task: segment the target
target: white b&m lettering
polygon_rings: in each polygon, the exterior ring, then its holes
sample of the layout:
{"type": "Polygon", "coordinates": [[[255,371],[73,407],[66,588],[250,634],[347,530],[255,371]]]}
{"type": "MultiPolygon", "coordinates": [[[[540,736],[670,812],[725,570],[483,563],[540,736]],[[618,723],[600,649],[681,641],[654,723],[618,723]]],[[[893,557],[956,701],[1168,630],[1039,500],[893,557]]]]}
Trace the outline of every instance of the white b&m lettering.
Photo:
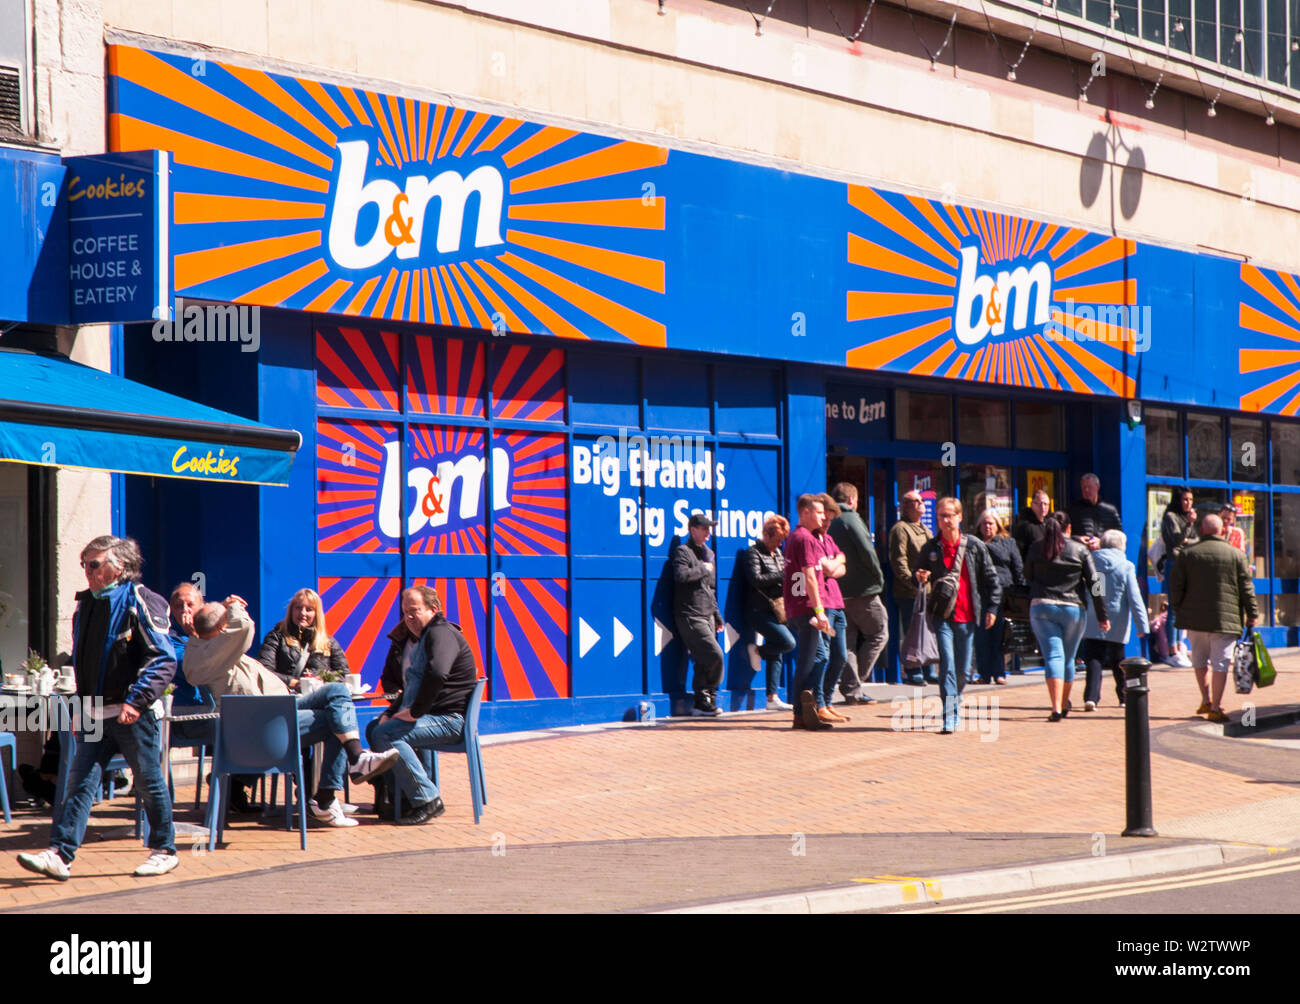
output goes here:
{"type": "Polygon", "coordinates": [[[369,144],[364,141],[339,142],[340,169],[334,197],[328,239],[329,252],[338,265],[346,269],[367,270],[379,265],[395,250],[398,259],[407,260],[420,257],[428,206],[435,199],[439,201],[436,240],[437,253],[443,255],[459,252],[466,205],[471,194],[479,195],[474,248],[482,248],[505,243],[500,234],[505,182],[499,170],[486,164],[464,176],[454,171],[444,171],[431,178],[408,174],[403,188],[386,178],[364,179],[371,157],[369,144]],[[358,244],[357,229],[362,210],[371,204],[379,210],[374,231],[358,244]]]}
{"type": "Polygon", "coordinates": [[[1047,324],[1050,320],[1053,277],[1051,267],[1046,261],[1039,261],[1031,267],[1020,266],[1010,271],[1002,270],[994,275],[978,274],[979,252],[978,247],[963,247],[960,252],[961,262],[959,275],[955,325],[955,334],[958,341],[966,345],[976,344],[989,336],[1003,335],[1009,329],[1016,333],[1047,324]],[[1034,303],[1034,314],[1031,322],[1029,311],[1031,297],[1034,303]]]}

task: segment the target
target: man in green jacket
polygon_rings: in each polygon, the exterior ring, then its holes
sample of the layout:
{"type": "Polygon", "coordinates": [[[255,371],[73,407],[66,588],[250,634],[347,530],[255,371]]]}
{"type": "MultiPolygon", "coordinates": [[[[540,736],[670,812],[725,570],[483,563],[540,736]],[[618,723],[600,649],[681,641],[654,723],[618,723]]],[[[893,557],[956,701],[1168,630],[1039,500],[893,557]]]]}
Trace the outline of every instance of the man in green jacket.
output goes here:
{"type": "MultiPolygon", "coordinates": [[[[901,644],[907,633],[917,592],[917,585],[913,575],[920,550],[933,535],[922,521],[924,504],[920,491],[912,490],[905,493],[900,500],[900,520],[889,530],[888,549],[893,576],[893,596],[899,612],[900,624],[899,640],[901,644]]],[[[921,668],[903,666],[902,671],[908,682],[914,685],[938,682],[935,666],[921,668]]]]}
{"type": "Polygon", "coordinates": [[[1169,599],[1179,626],[1188,631],[1194,668],[1201,698],[1196,714],[1206,714],[1208,721],[1223,722],[1229,720],[1220,705],[1232,661],[1233,644],[1243,632],[1242,613],[1247,627],[1254,627],[1259,617],[1250,567],[1243,552],[1227,543],[1223,536],[1223,523],[1219,516],[1210,513],[1202,519],[1202,540],[1184,547],[1171,569],[1169,584],[1169,599]],[[1213,671],[1212,692],[1207,686],[1207,673],[1213,671]]]}
{"type": "Polygon", "coordinates": [[[847,704],[873,704],[875,700],[862,692],[862,684],[870,682],[874,666],[888,643],[888,625],[886,609],[881,599],[884,577],[869,530],[857,511],[858,493],[856,486],[846,481],[832,487],[831,496],[841,507],[841,513],[830,524],[828,532],[845,556],[847,573],[837,582],[844,598],[847,621],[847,659],[838,684],[847,704]]]}

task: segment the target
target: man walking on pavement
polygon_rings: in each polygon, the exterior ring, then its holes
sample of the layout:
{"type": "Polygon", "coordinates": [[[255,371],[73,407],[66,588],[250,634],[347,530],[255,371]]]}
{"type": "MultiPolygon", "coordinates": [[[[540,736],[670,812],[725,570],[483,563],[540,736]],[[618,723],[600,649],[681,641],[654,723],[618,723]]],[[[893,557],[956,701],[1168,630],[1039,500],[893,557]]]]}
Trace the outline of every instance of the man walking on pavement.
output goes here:
{"type": "Polygon", "coordinates": [[[1029,548],[1036,542],[1042,539],[1045,533],[1044,521],[1051,509],[1051,499],[1047,492],[1040,488],[1035,491],[1030,505],[1023,511],[1016,525],[1013,535],[1022,560],[1026,558],[1029,548]]]}
{"type": "Polygon", "coordinates": [[[47,851],[17,855],[22,868],[62,881],[70,879],[69,867],[83,842],[92,806],[100,787],[102,770],[119,751],[128,763],[148,821],[150,857],[133,872],[137,877],[163,876],[179,865],[175,851],[172,803],[161,768],[160,726],[153,709],[175,673],[175,658],[168,636],[168,604],[163,598],[140,585],[142,558],[135,540],[101,535],[86,545],[80,557],[89,588],[77,594],[77,606],[73,621],[73,653],[77,694],[85,708],[61,804],[55,810],[47,851]],[[99,729],[86,729],[86,717],[96,718],[99,729]]]}
{"type": "Polygon", "coordinates": [[[1244,610],[1246,627],[1253,627],[1259,618],[1251,571],[1243,552],[1231,546],[1223,537],[1223,523],[1219,516],[1210,513],[1202,521],[1202,539],[1186,546],[1173,564],[1169,580],[1169,600],[1181,628],[1188,631],[1194,669],[1201,698],[1196,714],[1205,714],[1211,722],[1227,722],[1221,703],[1232,661],[1233,644],[1243,633],[1242,615],[1244,610]],[[1212,683],[1207,685],[1207,670],[1213,673],[1212,683]]]}
{"type": "Polygon", "coordinates": [[[715,717],[722,713],[716,703],[716,692],[723,679],[724,661],[716,636],[723,624],[716,597],[716,576],[715,555],[706,543],[716,522],[701,513],[694,513],[688,521],[688,538],[673,551],[671,560],[674,582],[673,617],[679,635],[695,664],[693,682],[694,698],[692,716],[715,717]]]}
{"type": "Polygon", "coordinates": [[[792,728],[819,731],[832,728],[835,719],[825,707],[823,679],[829,657],[830,622],[824,606],[824,570],[822,549],[815,536],[825,521],[824,506],[816,494],[804,494],[796,501],[798,525],[786,542],[783,590],[783,598],[789,624],[797,639],[796,668],[790,692],[796,696],[792,728]]]}
{"type": "Polygon", "coordinates": [[[1092,551],[1096,551],[1100,546],[1100,535],[1107,530],[1122,530],[1120,514],[1114,505],[1099,500],[1100,481],[1096,474],[1086,472],[1080,480],[1081,498],[1069,507],[1068,513],[1073,537],[1088,547],[1092,551]]]}
{"type": "MultiPolygon", "coordinates": [[[[913,490],[905,493],[900,500],[900,520],[890,529],[888,541],[890,562],[893,575],[893,597],[898,609],[900,621],[899,640],[906,637],[917,592],[917,585],[914,574],[921,549],[932,535],[922,521],[924,505],[920,492],[913,490]]],[[[938,682],[934,668],[902,668],[907,682],[915,686],[938,682]]]]}
{"type": "Polygon", "coordinates": [[[869,530],[857,511],[858,497],[857,487],[845,481],[833,486],[831,496],[841,507],[841,513],[831,522],[828,532],[843,553],[846,565],[845,575],[838,582],[844,599],[847,622],[847,659],[839,684],[847,704],[873,704],[875,700],[862,692],[862,684],[869,683],[875,664],[888,642],[887,614],[880,595],[885,581],[869,530]]]}

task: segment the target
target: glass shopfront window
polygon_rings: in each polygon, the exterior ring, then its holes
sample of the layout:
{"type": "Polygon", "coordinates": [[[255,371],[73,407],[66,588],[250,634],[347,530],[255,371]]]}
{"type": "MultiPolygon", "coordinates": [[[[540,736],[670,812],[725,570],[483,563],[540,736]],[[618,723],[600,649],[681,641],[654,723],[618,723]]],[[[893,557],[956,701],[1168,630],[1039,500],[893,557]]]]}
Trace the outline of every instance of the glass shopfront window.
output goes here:
{"type": "Polygon", "coordinates": [[[1048,451],[1060,451],[1064,449],[1063,420],[1061,405],[1042,402],[1027,401],[1017,403],[1015,407],[1015,445],[1017,449],[1028,449],[1048,451]]]}
{"type": "Polygon", "coordinates": [[[1012,471],[1010,467],[981,464],[961,464],[959,470],[960,494],[963,510],[963,526],[965,531],[974,533],[977,521],[986,509],[992,510],[1005,523],[1009,526],[1013,514],[1012,471]]]}
{"type": "Polygon", "coordinates": [[[1237,418],[1233,417],[1229,422],[1232,477],[1234,481],[1263,482],[1267,476],[1267,442],[1264,422],[1260,420],[1237,418]]]}
{"type": "Polygon", "coordinates": [[[942,442],[952,442],[951,399],[948,395],[928,393],[900,389],[896,391],[897,438],[904,440],[942,442]]]}
{"type": "Polygon", "coordinates": [[[1268,543],[1268,495],[1258,492],[1234,490],[1232,498],[1236,510],[1235,527],[1229,529],[1227,540],[1245,552],[1255,578],[1269,578],[1268,543]]]}
{"type": "MultiPolygon", "coordinates": [[[[933,534],[938,532],[935,516],[935,505],[937,499],[950,493],[949,468],[936,461],[916,460],[899,460],[897,470],[897,498],[901,499],[906,492],[914,490],[920,492],[924,505],[923,521],[933,534]]],[[[901,519],[901,512],[895,512],[895,520],[901,519]]]]}
{"type": "MultiPolygon", "coordinates": [[[[0,463],[0,668],[11,672],[16,670],[27,654],[29,634],[28,572],[29,568],[27,479],[28,467],[15,463],[0,463]]],[[[40,653],[48,657],[53,653],[40,653]]]]}
{"type": "Polygon", "coordinates": [[[1300,494],[1284,493],[1274,493],[1273,498],[1273,578],[1300,578],[1300,494]]]}
{"type": "Polygon", "coordinates": [[[1187,415],[1187,452],[1189,477],[1194,479],[1221,480],[1226,477],[1226,469],[1224,449],[1223,420],[1221,416],[1192,413],[1187,415]]]}
{"type": "Polygon", "coordinates": [[[1300,425],[1291,423],[1272,421],[1271,426],[1271,437],[1273,460],[1273,482],[1287,485],[1300,485],[1300,425]]]}
{"type": "Polygon", "coordinates": [[[1008,447],[1010,437],[1010,403],[1006,400],[960,397],[957,401],[958,429],[958,441],[964,445],[999,447],[1008,447]]]}
{"type": "Polygon", "coordinates": [[[1172,410],[1147,408],[1145,412],[1147,468],[1148,476],[1183,477],[1183,444],[1178,413],[1172,410]]]}

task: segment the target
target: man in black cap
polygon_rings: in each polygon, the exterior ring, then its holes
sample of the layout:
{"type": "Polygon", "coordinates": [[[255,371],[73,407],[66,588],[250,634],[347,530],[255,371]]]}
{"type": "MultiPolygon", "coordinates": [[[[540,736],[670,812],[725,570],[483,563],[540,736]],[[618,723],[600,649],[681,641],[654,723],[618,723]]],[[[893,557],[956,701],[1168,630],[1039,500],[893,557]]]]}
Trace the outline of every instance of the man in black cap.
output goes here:
{"type": "Polygon", "coordinates": [[[713,717],[722,714],[716,703],[716,691],[723,677],[723,654],[717,640],[717,633],[724,624],[717,605],[715,554],[706,544],[715,522],[702,513],[695,513],[688,520],[688,538],[673,551],[671,561],[675,586],[673,608],[678,634],[695,663],[693,716],[713,717]]]}

